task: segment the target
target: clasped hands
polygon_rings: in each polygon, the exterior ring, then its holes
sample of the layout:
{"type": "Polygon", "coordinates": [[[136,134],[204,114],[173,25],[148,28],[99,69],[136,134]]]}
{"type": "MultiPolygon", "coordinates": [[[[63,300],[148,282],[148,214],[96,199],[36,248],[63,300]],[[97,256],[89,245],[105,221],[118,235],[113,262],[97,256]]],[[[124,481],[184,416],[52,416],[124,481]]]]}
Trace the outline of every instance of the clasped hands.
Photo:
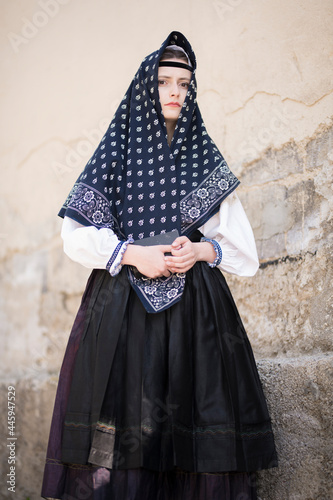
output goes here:
{"type": "Polygon", "coordinates": [[[170,245],[143,246],[129,244],[122,259],[122,264],[132,265],[136,267],[138,271],[149,278],[155,278],[164,276],[167,277],[174,273],[184,273],[191,269],[197,261],[203,261],[213,262],[215,258],[215,251],[211,243],[205,242],[193,242],[185,236],[180,236],[170,245]],[[165,254],[171,253],[171,256],[165,254]]]}
{"type": "Polygon", "coordinates": [[[164,276],[167,277],[174,273],[184,273],[190,269],[196,262],[196,249],[193,243],[186,236],[180,236],[170,245],[159,245],[147,247],[141,247],[146,249],[148,269],[146,267],[146,259],[135,266],[144,274],[148,277],[153,278],[164,276]],[[147,270],[144,272],[140,269],[141,265],[147,270]]]}
{"type": "Polygon", "coordinates": [[[183,273],[189,270],[195,263],[198,259],[198,243],[193,243],[185,236],[180,236],[170,245],[142,246],[129,244],[123,256],[122,263],[135,266],[140,273],[150,278],[155,278],[164,276],[167,277],[174,273],[183,273]],[[165,255],[169,253],[170,255],[165,255]]]}

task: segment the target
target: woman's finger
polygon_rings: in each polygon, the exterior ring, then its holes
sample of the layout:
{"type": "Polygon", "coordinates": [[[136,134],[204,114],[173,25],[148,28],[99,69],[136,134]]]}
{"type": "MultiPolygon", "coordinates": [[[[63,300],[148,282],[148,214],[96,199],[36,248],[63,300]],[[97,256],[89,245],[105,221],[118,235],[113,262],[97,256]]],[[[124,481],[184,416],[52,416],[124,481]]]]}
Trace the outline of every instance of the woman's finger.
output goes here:
{"type": "Polygon", "coordinates": [[[165,254],[166,253],[171,253],[172,249],[172,246],[170,245],[157,245],[153,248],[159,249],[158,250],[165,254]]]}
{"type": "Polygon", "coordinates": [[[177,238],[176,238],[172,244],[173,249],[174,248],[177,248],[182,246],[186,244],[189,240],[190,241],[186,236],[181,236],[177,238]]]}

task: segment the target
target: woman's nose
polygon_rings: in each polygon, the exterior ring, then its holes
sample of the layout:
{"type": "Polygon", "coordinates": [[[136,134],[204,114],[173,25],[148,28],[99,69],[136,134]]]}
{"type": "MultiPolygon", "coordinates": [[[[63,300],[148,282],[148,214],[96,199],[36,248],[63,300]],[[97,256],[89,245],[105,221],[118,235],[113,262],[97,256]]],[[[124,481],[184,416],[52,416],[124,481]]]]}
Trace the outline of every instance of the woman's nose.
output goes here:
{"type": "Polygon", "coordinates": [[[179,95],[179,88],[177,84],[178,83],[174,83],[174,85],[173,83],[170,89],[170,94],[171,96],[175,96],[179,95]]]}

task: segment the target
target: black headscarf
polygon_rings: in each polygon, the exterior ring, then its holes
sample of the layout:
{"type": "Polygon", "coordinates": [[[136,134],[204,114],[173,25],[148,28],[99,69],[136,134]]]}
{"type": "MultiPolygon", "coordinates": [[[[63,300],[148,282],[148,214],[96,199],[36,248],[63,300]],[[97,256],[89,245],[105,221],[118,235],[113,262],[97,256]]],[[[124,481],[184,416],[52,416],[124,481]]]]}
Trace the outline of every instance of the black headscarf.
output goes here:
{"type": "MultiPolygon", "coordinates": [[[[188,236],[218,211],[220,203],[238,186],[239,181],[230,170],[222,155],[207,132],[196,101],[196,61],[194,53],[187,39],[180,32],[172,32],[158,49],[144,59],[120,104],[105,135],[72,189],[59,213],[61,217],[67,216],[86,226],[105,227],[112,229],[121,240],[144,238],[177,229],[180,234],[188,236]],[[191,81],[170,146],[167,141],[167,131],[159,99],[158,86],[158,65],[165,48],[171,44],[182,47],[188,55],[193,69],[191,81]]],[[[139,287],[151,306],[145,306],[153,313],[164,309],[180,299],[185,279],[184,275],[174,275],[170,278],[162,278],[155,280],[138,280],[129,272],[130,279],[135,288],[139,287]],[[145,293],[143,289],[152,290],[152,286],[159,288],[158,303],[153,303],[152,293],[145,293]],[[168,286],[169,298],[162,290],[167,283],[176,285],[168,286]]]]}

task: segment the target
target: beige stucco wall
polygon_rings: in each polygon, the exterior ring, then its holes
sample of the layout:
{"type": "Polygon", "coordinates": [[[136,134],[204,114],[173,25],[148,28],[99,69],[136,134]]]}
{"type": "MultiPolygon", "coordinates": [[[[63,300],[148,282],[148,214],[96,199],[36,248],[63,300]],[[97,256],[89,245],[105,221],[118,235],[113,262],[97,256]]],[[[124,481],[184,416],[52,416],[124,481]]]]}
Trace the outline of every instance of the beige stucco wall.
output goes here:
{"type": "MultiPolygon", "coordinates": [[[[255,232],[261,266],[255,278],[227,277],[248,330],[272,414],[281,468],[259,474],[260,500],[327,500],[332,493],[330,440],[332,430],[329,418],[332,389],[332,320],[331,301],[332,263],[331,242],[333,137],[332,128],[333,104],[332,0],[190,0],[162,2],[155,0],[130,1],[100,0],[1,0],[1,147],[1,211],[0,250],[1,302],[0,306],[2,387],[1,405],[7,405],[7,384],[16,386],[17,421],[16,482],[17,498],[38,498],[44,457],[57,377],[68,335],[89,271],[69,261],[63,254],[59,235],[61,223],[56,214],[73,183],[102,136],[117,105],[144,56],[156,49],[172,29],[181,31],[190,39],[198,59],[198,100],[209,132],[242,182],[239,192],[255,232]]],[[[8,452],[3,441],[1,451],[2,474],[8,474],[8,452]]],[[[6,411],[1,410],[6,437],[6,411]]],[[[3,498],[13,498],[3,485],[3,498]]]]}

